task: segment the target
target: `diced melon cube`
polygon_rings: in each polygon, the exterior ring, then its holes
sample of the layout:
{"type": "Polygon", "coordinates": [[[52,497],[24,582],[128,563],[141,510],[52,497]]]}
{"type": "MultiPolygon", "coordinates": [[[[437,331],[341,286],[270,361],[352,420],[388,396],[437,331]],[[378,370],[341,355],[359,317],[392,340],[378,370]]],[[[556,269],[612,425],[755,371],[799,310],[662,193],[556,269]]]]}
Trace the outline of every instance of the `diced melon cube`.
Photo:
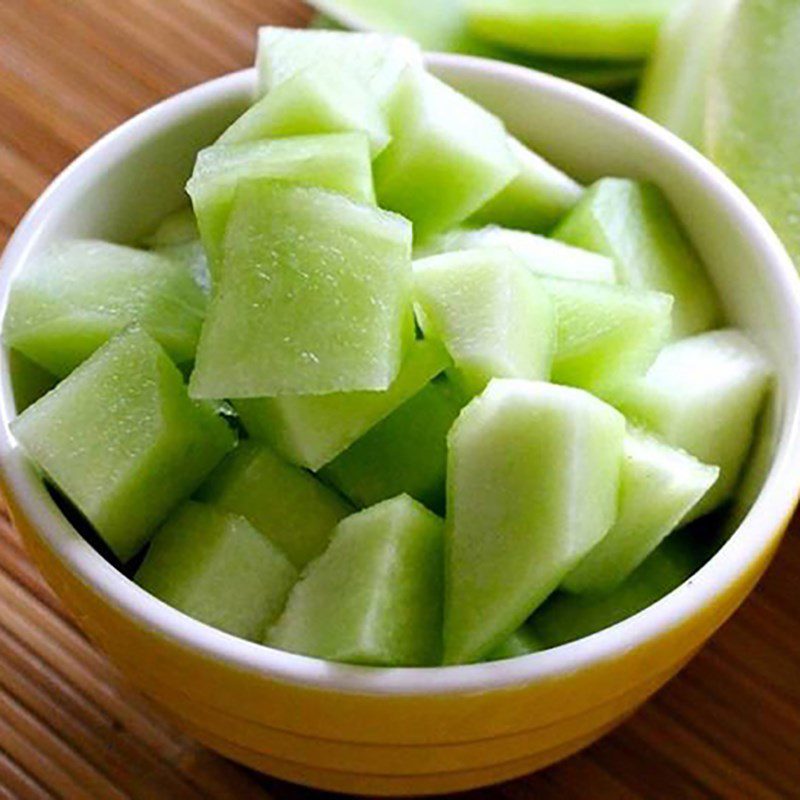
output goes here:
{"type": "Polygon", "coordinates": [[[224,255],[224,264],[202,330],[189,390],[193,397],[220,398],[272,397],[279,395],[310,395],[359,390],[376,391],[386,389],[396,377],[411,330],[411,225],[400,217],[326,191],[266,181],[248,181],[239,188],[229,222],[224,255]]]}
{"type": "Polygon", "coordinates": [[[21,412],[53,388],[58,382],[58,378],[47,371],[17,351],[11,350],[8,355],[9,361],[10,382],[13,393],[15,407],[17,412],[21,412]]]}
{"type": "Polygon", "coordinates": [[[650,429],[667,442],[690,453],[705,463],[720,467],[721,473],[717,482],[690,514],[689,519],[705,514],[731,497],[752,443],[755,425],[770,383],[771,369],[761,352],[739,331],[728,329],[706,333],[671,344],[664,348],[646,375],[612,391],[608,398],[633,421],[650,429]]]}
{"type": "Polygon", "coordinates": [[[312,66],[328,69],[330,73],[343,73],[360,81],[380,103],[386,102],[393,92],[401,74],[408,65],[422,66],[422,55],[419,46],[408,38],[370,33],[358,33],[318,30],[304,30],[275,27],[263,27],[259,30],[256,62],[259,95],[263,95],[301,71],[312,66]]]}
{"type": "Polygon", "coordinates": [[[523,625],[487,656],[485,661],[496,661],[525,656],[546,649],[530,625],[523,625]]]}
{"type": "Polygon", "coordinates": [[[207,254],[201,240],[197,238],[183,243],[170,245],[163,245],[153,248],[153,252],[177,262],[188,268],[195,282],[204,294],[209,295],[211,288],[211,278],[207,254]]]}
{"type": "Polygon", "coordinates": [[[607,178],[599,181],[590,188],[576,207],[557,228],[554,235],[566,243],[598,252],[615,259],[619,281],[633,287],[664,292],[674,297],[673,322],[673,337],[679,338],[706,330],[717,324],[720,318],[719,304],[714,290],[697,253],[681,228],[664,196],[654,185],[623,179],[607,178]]]}
{"type": "Polygon", "coordinates": [[[127,247],[94,240],[72,240],[54,244],[28,266],[13,282],[4,324],[4,342],[59,377],[64,377],[113,336],[132,323],[138,323],[157,339],[178,364],[193,359],[207,300],[186,267],[157,255],[127,247]]]}
{"type": "Polygon", "coordinates": [[[143,239],[143,244],[150,248],[155,249],[188,243],[199,238],[199,232],[193,209],[189,207],[183,207],[165,216],[153,232],[143,239]]]}
{"type": "Polygon", "coordinates": [[[237,400],[234,404],[248,433],[255,438],[267,442],[291,462],[315,470],[328,463],[417,392],[452,363],[440,343],[419,340],[412,343],[397,377],[387,391],[343,393],[315,396],[288,396],[248,400],[237,400]]]}
{"type": "Polygon", "coordinates": [[[433,238],[414,252],[418,258],[448,252],[473,249],[504,248],[511,250],[533,274],[573,280],[583,280],[615,284],[616,278],[614,262],[610,258],[532,233],[495,226],[487,226],[482,228],[458,228],[433,238]]]}
{"type": "Polygon", "coordinates": [[[388,110],[392,141],[375,162],[375,185],[380,205],[404,215],[414,223],[415,238],[420,241],[463,221],[509,184],[519,174],[519,166],[507,143],[507,136],[500,120],[466,97],[422,70],[409,69],[403,76],[388,110]]]}
{"type": "Polygon", "coordinates": [[[467,0],[466,5],[470,30],[475,34],[492,42],[524,52],[558,57],[621,60],[635,60],[647,57],[654,45],[661,25],[673,7],[676,0],[541,0],[467,0]]]}
{"type": "Polygon", "coordinates": [[[535,612],[527,626],[546,649],[583,638],[631,617],[653,604],[688,580],[707,560],[711,554],[704,542],[699,542],[694,531],[685,531],[670,537],[655,551],[619,586],[608,593],[578,595],[559,591],[535,612]]]}
{"type": "Polygon", "coordinates": [[[217,144],[234,144],[269,138],[355,131],[361,131],[369,136],[373,157],[383,150],[389,140],[388,124],[377,102],[364,85],[346,72],[332,70],[328,64],[320,63],[303,70],[272,89],[228,128],[219,139],[217,144]]]}
{"type": "Polygon", "coordinates": [[[337,526],[328,550],[309,567],[290,595],[286,610],[268,635],[267,644],[289,651],[349,663],[385,666],[424,666],[438,664],[441,651],[442,563],[443,536],[441,519],[407,496],[400,496],[346,518],[337,526]]]}
{"type": "Polygon", "coordinates": [[[333,529],[342,518],[354,511],[346,501],[306,471],[284,461],[267,447],[252,441],[245,441],[214,471],[196,495],[198,499],[223,510],[246,518],[260,533],[265,535],[281,549],[299,570],[326,548],[333,529]]]}
{"type": "Polygon", "coordinates": [[[281,613],[290,590],[297,579],[297,573],[284,554],[242,517],[221,512],[209,506],[189,502],[180,507],[156,534],[135,577],[136,583],[167,604],[200,621],[236,636],[253,641],[261,641],[267,629],[281,613]]]}
{"type": "Polygon", "coordinates": [[[508,137],[509,147],[517,161],[520,171],[517,177],[477,212],[472,218],[472,222],[478,224],[496,224],[528,231],[547,232],[581,199],[584,188],[571,178],[514,138],[508,137]]]}
{"type": "Polygon", "coordinates": [[[523,380],[496,380],[461,413],[449,436],[446,590],[444,634],[445,661],[452,664],[479,660],[503,643],[546,598],[591,549],[605,536],[615,521],[625,426],[624,417],[609,406],[582,390],[523,380]]]}
{"type": "Polygon", "coordinates": [[[671,328],[672,298],[661,293],[595,283],[544,278],[540,281],[550,295],[556,309],[557,323],[557,343],[553,362],[552,379],[556,382],[594,390],[642,374],[653,362],[662,346],[668,341],[671,328]]]}
{"type": "Polygon", "coordinates": [[[719,475],[719,469],[702,463],[692,456],[640,431],[630,430],[625,440],[618,513],[617,520],[607,535],[580,563],[567,577],[561,587],[575,593],[603,593],[615,589],[642,563],[681,522],[715,483],[719,475]]]}
{"type": "Polygon", "coordinates": [[[341,193],[360,203],[374,204],[375,199],[367,134],[352,132],[348,133],[292,137],[239,144],[213,146],[199,152],[187,190],[192,200],[203,242],[209,257],[212,274],[216,274],[222,262],[224,237],[237,189],[241,183],[269,180],[313,186],[341,193]]]}
{"type": "Polygon", "coordinates": [[[50,479],[84,515],[122,562],[135,555],[170,511],[196,489],[236,441],[230,427],[207,405],[190,401],[181,374],[158,344],[144,331],[132,327],[115,337],[55,388],[21,414],[11,425],[13,434],[50,479]]]}
{"type": "Polygon", "coordinates": [[[414,265],[415,300],[419,322],[426,336],[441,340],[455,362],[454,380],[469,396],[480,393],[492,377],[549,378],[555,343],[556,319],[553,304],[544,288],[511,251],[501,249],[452,252],[417,261],[414,265]]]}
{"type": "Polygon", "coordinates": [[[438,514],[445,510],[445,484],[447,453],[447,435],[463,404],[455,391],[442,378],[429,384],[354,443],[323,469],[319,474],[360,507],[367,507],[402,493],[410,495],[438,514]]]}

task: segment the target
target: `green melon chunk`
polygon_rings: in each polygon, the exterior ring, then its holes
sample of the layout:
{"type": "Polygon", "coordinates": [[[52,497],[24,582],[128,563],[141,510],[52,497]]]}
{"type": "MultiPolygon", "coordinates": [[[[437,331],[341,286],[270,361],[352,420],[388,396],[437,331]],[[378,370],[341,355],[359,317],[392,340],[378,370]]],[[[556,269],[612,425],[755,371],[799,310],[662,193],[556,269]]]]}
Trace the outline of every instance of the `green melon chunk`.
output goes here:
{"type": "Polygon", "coordinates": [[[742,332],[728,329],[708,333],[674,343],[664,348],[646,375],[611,392],[608,398],[633,421],[653,431],[665,441],[690,453],[707,464],[719,466],[722,472],[717,482],[690,514],[688,520],[705,514],[730,498],[751,447],[756,421],[769,387],[771,370],[764,357],[742,332]]]}
{"type": "Polygon", "coordinates": [[[556,319],[553,304],[544,288],[510,250],[467,250],[443,254],[416,261],[414,265],[415,300],[419,322],[426,336],[442,341],[455,362],[452,379],[469,396],[480,393],[492,377],[513,377],[535,379],[549,379],[555,343],[556,319]]]}
{"type": "Polygon", "coordinates": [[[442,520],[409,497],[402,495],[348,517],[337,526],[328,550],[309,567],[290,595],[286,609],[267,637],[267,644],[289,651],[347,663],[383,666],[427,666],[439,663],[441,652],[441,623],[443,556],[442,520]]]}
{"type": "Polygon", "coordinates": [[[333,485],[360,507],[367,507],[400,494],[408,494],[438,514],[445,510],[445,485],[447,454],[447,435],[464,404],[444,379],[429,384],[354,443],[321,471],[320,476],[333,485]]]}
{"type": "Polygon", "coordinates": [[[4,324],[4,342],[58,377],[64,377],[114,335],[132,323],[138,323],[159,341],[178,364],[193,359],[207,300],[185,267],[160,256],[131,248],[93,240],[72,240],[54,244],[24,270],[13,282],[4,324]]]}
{"type": "Polygon", "coordinates": [[[45,370],[37,364],[15,350],[11,350],[8,355],[9,361],[10,383],[13,393],[15,408],[18,413],[24,410],[49,391],[58,383],[58,378],[45,370]]]}
{"type": "Polygon", "coordinates": [[[200,239],[198,238],[183,243],[168,245],[161,245],[153,248],[153,252],[177,262],[183,265],[189,269],[195,282],[205,295],[209,295],[211,288],[211,278],[208,259],[205,249],[200,239]]]}
{"type": "Polygon", "coordinates": [[[508,185],[519,174],[519,166],[507,142],[508,137],[500,120],[466,97],[420,69],[409,69],[403,75],[388,110],[392,141],[375,162],[375,186],[380,205],[404,215],[414,223],[415,238],[419,241],[462,222],[508,185]]]}
{"type": "Polygon", "coordinates": [[[351,133],[302,136],[231,145],[216,145],[199,152],[193,174],[186,187],[192,199],[203,242],[208,254],[213,274],[217,272],[223,257],[224,236],[239,184],[260,180],[269,180],[313,186],[341,193],[360,203],[375,204],[368,140],[365,133],[351,133]]]}
{"type": "Polygon", "coordinates": [[[177,210],[167,215],[152,233],[143,240],[143,244],[153,249],[185,244],[198,239],[199,231],[192,207],[186,207],[177,210]]]}
{"type": "Polygon", "coordinates": [[[316,396],[290,396],[235,401],[234,405],[247,431],[252,437],[267,442],[291,462],[315,470],[330,462],[373,427],[390,414],[452,363],[440,343],[419,340],[411,344],[398,376],[387,391],[344,393],[316,396]]]}
{"type": "Polygon", "coordinates": [[[502,644],[547,597],[609,530],[615,520],[625,425],[624,418],[610,406],[581,390],[522,380],[496,380],[461,413],[449,436],[446,584],[444,636],[446,664],[478,661],[502,644]]]}
{"type": "Polygon", "coordinates": [[[584,189],[578,183],[517,140],[509,136],[509,148],[516,159],[520,169],[518,176],[471,217],[474,224],[498,224],[506,227],[537,232],[548,232],[580,199],[584,189]]]}
{"type": "Polygon", "coordinates": [[[349,504],[308,472],[284,461],[268,448],[253,441],[245,441],[214,471],[196,495],[198,499],[225,511],[242,516],[254,527],[278,546],[299,570],[326,548],[333,529],[339,521],[354,510],[349,504]]]}
{"type": "Polygon", "coordinates": [[[486,657],[485,661],[499,661],[523,656],[538,652],[546,649],[530,625],[525,624],[516,631],[486,657]]]}
{"type": "Polygon", "coordinates": [[[601,253],[615,259],[619,281],[633,287],[664,292],[676,298],[673,313],[673,333],[676,339],[706,330],[717,324],[720,318],[720,308],[715,292],[697,254],[680,226],[662,193],[653,185],[623,179],[607,178],[599,181],[588,190],[581,201],[556,230],[555,237],[567,243],[601,253]]]}
{"type": "Polygon", "coordinates": [[[660,32],[656,47],[644,73],[636,100],[636,106],[640,111],[666,127],[699,149],[704,149],[706,113],[711,79],[726,25],[738,0],[686,0],[678,3],[660,32]]]}
{"type": "Polygon", "coordinates": [[[30,456],[89,521],[122,562],[136,554],[172,509],[188,497],[234,445],[235,437],[226,423],[207,405],[192,402],[187,395],[182,376],[160,346],[142,329],[131,328],[116,336],[48,394],[28,408],[11,424],[12,432],[30,456]]]}
{"type": "Polygon", "coordinates": [[[667,445],[655,438],[640,431],[630,430],[625,441],[617,520],[607,535],[580,563],[563,582],[562,588],[574,593],[605,593],[618,587],[661,543],[682,521],[714,484],[719,476],[719,469],[702,463],[690,455],[667,445]]]}
{"type": "Polygon", "coordinates": [[[745,192],[764,215],[783,242],[796,265],[800,265],[800,214],[797,207],[800,194],[800,152],[797,145],[800,134],[800,123],[797,112],[797,76],[800,71],[800,6],[793,0],[740,0],[736,4],[722,38],[718,57],[711,73],[706,128],[706,152],[745,192]]]}
{"type": "Polygon", "coordinates": [[[677,588],[691,577],[709,557],[708,548],[698,542],[694,532],[687,531],[671,536],[640,565],[620,586],[608,593],[579,595],[558,592],[536,611],[528,625],[543,646],[550,648],[583,638],[613,625],[640,612],[677,588]]]}
{"type": "Polygon", "coordinates": [[[200,621],[233,635],[253,641],[261,641],[267,629],[282,612],[287,597],[297,578],[297,572],[283,553],[242,517],[220,512],[209,506],[189,502],[179,508],[156,534],[135,577],[135,582],[165,603],[200,621]]]}
{"type": "Polygon", "coordinates": [[[224,265],[203,326],[190,385],[191,396],[210,398],[252,398],[387,389],[397,375],[413,325],[411,306],[411,226],[405,219],[373,207],[356,204],[343,195],[268,181],[250,182],[241,185],[232,210],[225,244],[224,265]]]}
{"type": "Polygon", "coordinates": [[[474,34],[501,45],[536,54],[571,58],[592,58],[628,60],[647,57],[653,48],[660,27],[673,7],[675,0],[535,0],[466,0],[469,27],[474,34]]]}
{"type": "Polygon", "coordinates": [[[557,343],[553,362],[552,379],[556,382],[594,390],[637,376],[647,370],[670,337],[672,298],[661,293],[590,282],[542,278],[541,284],[551,296],[557,312],[557,343]]]}
{"type": "Polygon", "coordinates": [[[272,89],[228,128],[218,140],[217,144],[233,144],[280,137],[355,131],[366,133],[369,137],[373,157],[384,149],[389,140],[388,126],[377,102],[362,83],[345,72],[332,71],[329,65],[321,63],[303,70],[272,89]]]}
{"type": "Polygon", "coordinates": [[[532,233],[495,226],[487,226],[482,228],[458,228],[433,238],[415,251],[415,256],[420,257],[461,250],[492,248],[505,248],[511,250],[533,274],[575,280],[583,280],[615,284],[616,278],[614,262],[610,258],[532,233]]]}
{"type": "Polygon", "coordinates": [[[259,95],[263,95],[308,67],[328,68],[331,73],[345,74],[357,80],[382,104],[392,96],[401,74],[409,65],[422,66],[422,55],[418,45],[406,38],[372,33],[355,33],[320,30],[304,30],[275,27],[263,27],[259,30],[256,61],[259,95]]]}

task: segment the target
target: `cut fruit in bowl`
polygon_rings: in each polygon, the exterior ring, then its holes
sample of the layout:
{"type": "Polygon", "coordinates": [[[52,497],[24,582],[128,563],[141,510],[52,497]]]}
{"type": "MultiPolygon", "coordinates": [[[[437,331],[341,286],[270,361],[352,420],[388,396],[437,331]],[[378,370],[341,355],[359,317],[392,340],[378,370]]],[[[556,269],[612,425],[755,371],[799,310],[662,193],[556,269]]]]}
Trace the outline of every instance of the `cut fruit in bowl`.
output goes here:
{"type": "MultiPolygon", "coordinates": [[[[130,679],[199,739],[248,765],[312,786],[369,794],[442,792],[479,786],[539,768],[588,744],[622,719],[678,670],[743,600],[769,562],[797,499],[800,452],[800,293],[797,276],[772,231],[739,191],[702,157],[635,113],[580,88],[528,71],[477,59],[437,56],[427,61],[437,79],[470,96],[502,120],[508,133],[585,186],[610,175],[657,184],[705,264],[728,321],[757,343],[775,370],[768,426],[759,428],[761,458],[746,483],[755,490],[740,523],[704,567],[660,548],[648,555],[666,523],[654,513],[647,527],[648,547],[628,549],[630,529],[616,529],[616,539],[634,571],[604,595],[605,631],[584,625],[591,545],[613,532],[615,494],[626,449],[636,465],[672,474],[675,461],[693,466],[682,483],[658,497],[667,519],[684,512],[711,477],[687,438],[631,447],[619,408],[635,402],[669,420],[684,406],[656,352],[641,357],[639,382],[603,387],[605,403],[580,388],[540,384],[513,374],[493,383],[452,423],[467,399],[438,390],[463,357],[442,346],[410,376],[404,369],[419,347],[397,311],[403,291],[411,293],[411,239],[396,218],[366,202],[295,184],[253,189],[270,201],[291,195],[299,208],[346,208],[348,237],[367,236],[401,252],[397,274],[365,289],[357,270],[325,273],[366,296],[388,298],[376,312],[394,332],[370,370],[343,350],[343,368],[333,377],[308,369],[294,389],[349,393],[333,379],[345,374],[354,395],[329,412],[335,427],[284,429],[325,467],[318,478],[281,462],[229,454],[233,433],[210,436],[204,421],[219,405],[191,399],[155,330],[120,332],[66,379],[105,386],[118,380],[113,348],[147,336],[153,398],[130,395],[133,417],[144,408],[196,408],[207,464],[193,463],[192,487],[175,489],[176,504],[202,484],[201,498],[158,522],[152,561],[120,571],[97,552],[65,517],[8,428],[18,413],[13,389],[37,384],[30,364],[2,352],[0,475],[16,524],[49,581],[89,634],[130,679]],[[488,545],[480,517],[510,491],[459,466],[448,488],[459,512],[456,523],[487,555],[449,550],[454,529],[421,506],[443,498],[443,433],[453,428],[457,463],[485,447],[505,470],[521,459],[526,472],[514,471],[521,493],[557,478],[519,454],[541,434],[540,416],[558,423],[539,449],[564,454],[549,507],[552,521],[566,514],[575,537],[538,571],[488,545]],[[435,626],[437,579],[418,565],[435,565],[441,536],[446,575],[462,559],[471,571],[440,612],[450,616],[449,660],[506,657],[490,663],[398,669],[340,664],[263,645],[262,627],[271,627],[270,641],[298,650],[373,664],[438,661],[436,644],[409,637],[410,626],[435,626]],[[269,506],[305,497],[297,526],[335,526],[335,551],[318,532],[289,558],[279,555],[281,530],[267,529],[269,506]],[[425,479],[411,485],[403,429],[408,424],[430,426],[425,479]],[[224,606],[213,601],[220,586],[208,576],[244,569],[248,576],[224,606]],[[321,548],[324,554],[310,566],[278,617],[281,583],[321,548]],[[251,469],[269,481],[273,496],[231,489],[251,469]],[[373,477],[369,466],[385,446],[397,454],[397,468],[373,477]],[[201,503],[210,507],[196,542],[184,540],[201,503]],[[400,388],[389,403],[362,402],[379,386],[400,388]],[[337,619],[332,604],[342,590],[359,601],[337,619]],[[527,580],[527,589],[504,597],[503,576],[527,580]],[[484,597],[492,601],[493,618],[476,620],[473,611],[484,597]],[[563,645],[558,631],[570,628],[585,637],[563,645]],[[610,510],[592,520],[592,501],[600,497],[610,510]],[[481,563],[493,569],[491,585],[481,583],[481,563]],[[186,565],[194,552],[193,569],[174,571],[172,558],[186,565]],[[499,458],[492,442],[502,441],[510,459],[499,458]],[[162,601],[130,580],[134,572],[162,601]],[[274,593],[266,593],[258,576],[267,574],[274,593]],[[614,614],[624,604],[631,616],[621,621],[614,614]],[[374,507],[352,514],[349,503],[374,507]]],[[[69,238],[138,242],[180,205],[197,153],[215,142],[252,101],[257,74],[248,70],[196,88],[147,111],[101,141],[60,177],[22,223],[2,258],[0,302],[6,311],[12,285],[52,243],[69,238]]],[[[528,240],[529,251],[508,246],[508,287],[568,280],[592,290],[561,342],[571,343],[608,307],[604,292],[662,296],[663,284],[623,286],[624,274],[607,268],[620,242],[593,254],[564,245],[572,274],[553,278],[546,262],[553,251],[528,240]],[[593,267],[605,282],[584,280],[593,267]]],[[[449,210],[430,226],[431,237],[461,224],[485,205],[474,180],[491,161],[514,180],[503,144],[486,157],[456,138],[468,182],[442,197],[449,210]]],[[[385,175],[376,200],[415,215],[435,198],[436,184],[423,168],[435,163],[435,147],[408,162],[432,190],[415,199],[390,142],[374,163],[385,175]]],[[[354,325],[324,307],[298,315],[300,333],[317,347],[333,347],[354,325]]],[[[451,140],[413,85],[407,102],[419,113],[400,139],[446,149],[451,140]]],[[[50,397],[85,426],[87,441],[110,434],[91,425],[107,405],[103,391],[84,409],[58,388],[50,397]]],[[[270,222],[237,215],[235,195],[231,214],[240,218],[229,251],[242,254],[270,222]]],[[[275,383],[244,403],[268,401],[286,420],[299,419],[296,399],[275,383]]],[[[262,346],[283,349],[275,330],[244,315],[233,323],[262,346]]],[[[177,430],[156,438],[149,458],[179,467],[177,430]]],[[[197,233],[175,223],[150,247],[175,247],[196,241],[197,233]]],[[[204,385],[211,388],[229,368],[222,345],[206,359],[204,385]]],[[[91,491],[118,509],[113,488],[86,470],[91,491]]],[[[127,481],[144,486],[121,446],[114,468],[127,481]]],[[[686,532],[703,540],[727,525],[715,517],[686,532]]],[[[649,480],[630,467],[631,506],[649,480]]],[[[675,248],[648,253],[656,277],[675,248]]],[[[258,275],[247,274],[240,297],[265,287],[258,275]]],[[[714,341],[699,349],[717,364],[722,347],[714,341]]],[[[72,445],[51,438],[58,464],[72,445]]],[[[635,328],[613,346],[641,345],[635,328]]],[[[328,235],[338,243],[345,234],[329,219],[328,235]]],[[[444,247],[446,263],[469,247],[444,247]]],[[[305,395],[307,405],[321,404],[332,395],[305,395]]],[[[759,392],[757,368],[744,394],[759,392]]],[[[365,138],[360,163],[370,164],[370,145],[365,138]]],[[[528,519],[524,502],[516,503],[517,519],[528,519]]],[[[242,370],[240,399],[250,393],[242,370]]],[[[549,542],[543,523],[536,536],[549,542]]]]}

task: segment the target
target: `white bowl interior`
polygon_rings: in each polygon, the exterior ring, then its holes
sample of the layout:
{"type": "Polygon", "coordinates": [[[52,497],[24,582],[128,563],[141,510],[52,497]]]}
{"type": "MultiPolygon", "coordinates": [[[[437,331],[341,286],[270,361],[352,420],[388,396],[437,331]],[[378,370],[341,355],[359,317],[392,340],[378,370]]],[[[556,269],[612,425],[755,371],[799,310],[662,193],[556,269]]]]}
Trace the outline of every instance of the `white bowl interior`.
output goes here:
{"type": "MultiPolygon", "coordinates": [[[[798,410],[800,347],[800,284],[789,260],[772,231],[744,197],[721,173],[679,140],[633,112],[605,98],[561,80],[508,65],[455,56],[431,56],[429,65],[442,77],[504,118],[510,130],[571,174],[587,182],[607,174],[654,180],[666,193],[705,260],[731,322],[750,331],[774,361],[778,378],[773,405],[748,487],[748,500],[760,495],[738,531],[696,579],[646,611],[606,631],[552,651],[499,664],[429,670],[367,670],[328,664],[243,642],[188,619],[146,595],[102,560],[72,529],[54,505],[40,480],[15,447],[7,425],[16,413],[12,391],[13,373],[6,351],[0,364],[0,453],[6,481],[25,503],[51,548],[85,579],[117,604],[162,633],[249,668],[297,681],[383,691],[440,691],[504,685],[526,681],[608,657],[684,619],[718,592],[767,546],[795,503],[799,479],[793,475],[793,464],[799,463],[798,410]]],[[[10,280],[34,256],[56,238],[95,237],[130,243],[151,230],[160,218],[186,201],[183,189],[197,150],[211,142],[250,101],[254,77],[250,70],[210,82],[158,105],[113,132],[76,161],[38,201],[7,248],[0,277],[0,315],[4,314],[10,280]]]]}

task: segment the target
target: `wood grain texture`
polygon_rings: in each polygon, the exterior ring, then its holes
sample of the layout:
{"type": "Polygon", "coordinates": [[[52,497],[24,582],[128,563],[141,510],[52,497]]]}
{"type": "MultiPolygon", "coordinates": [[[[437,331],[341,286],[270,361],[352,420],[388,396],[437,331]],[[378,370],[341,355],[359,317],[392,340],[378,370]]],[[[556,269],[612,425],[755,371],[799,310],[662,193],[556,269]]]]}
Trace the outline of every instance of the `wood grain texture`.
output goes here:
{"type": "MultiPolygon", "coordinates": [[[[252,62],[255,27],[267,23],[303,26],[312,14],[296,0],[0,0],[0,244],[4,244],[20,217],[46,184],[78,153],[105,132],[147,106],[179,90],[252,62]]],[[[800,621],[797,586],[800,573],[800,537],[795,530],[785,543],[774,567],[743,609],[681,675],[625,725],[586,752],[534,776],[468,796],[475,798],[609,800],[721,798],[800,798],[800,621]]],[[[318,793],[254,776],[195,745],[161,718],[85,640],[31,565],[7,519],[0,516],[0,798],[90,800],[120,798],[184,800],[195,798],[318,798],[318,793]]]]}

